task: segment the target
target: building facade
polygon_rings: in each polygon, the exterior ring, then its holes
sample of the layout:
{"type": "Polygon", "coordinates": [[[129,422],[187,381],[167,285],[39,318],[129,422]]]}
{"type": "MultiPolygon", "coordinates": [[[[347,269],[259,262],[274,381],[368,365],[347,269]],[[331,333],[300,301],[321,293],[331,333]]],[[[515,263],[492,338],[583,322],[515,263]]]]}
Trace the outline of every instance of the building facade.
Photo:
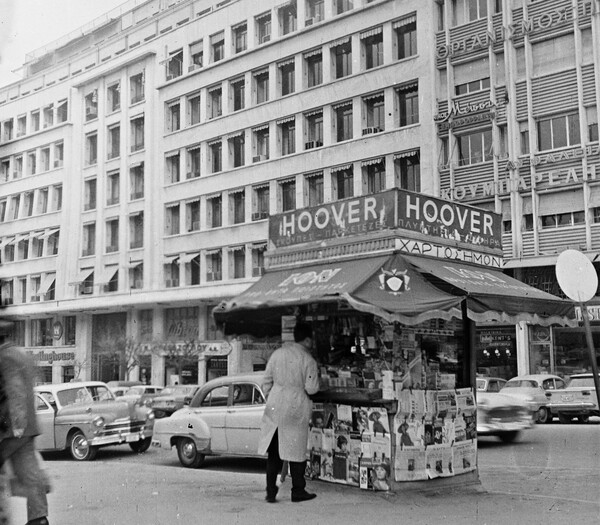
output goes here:
{"type": "MultiPolygon", "coordinates": [[[[0,89],[0,272],[3,315],[15,321],[16,337],[39,360],[41,381],[67,381],[74,377],[108,380],[127,377],[163,385],[176,380],[193,383],[242,368],[261,368],[268,358],[269,342],[242,353],[223,339],[210,313],[215,305],[242,292],[262,275],[268,256],[268,215],[398,187],[480,206],[503,214],[505,267],[514,277],[558,293],[552,267],[558,253],[568,245],[594,255],[600,241],[600,190],[597,186],[600,14],[599,0],[455,0],[451,1],[371,0],[221,0],[136,0],[29,56],[20,81],[0,89]]],[[[577,358],[571,341],[580,336],[569,331],[522,326],[481,327],[481,369],[501,375],[567,366],[561,347],[577,358]]]]}

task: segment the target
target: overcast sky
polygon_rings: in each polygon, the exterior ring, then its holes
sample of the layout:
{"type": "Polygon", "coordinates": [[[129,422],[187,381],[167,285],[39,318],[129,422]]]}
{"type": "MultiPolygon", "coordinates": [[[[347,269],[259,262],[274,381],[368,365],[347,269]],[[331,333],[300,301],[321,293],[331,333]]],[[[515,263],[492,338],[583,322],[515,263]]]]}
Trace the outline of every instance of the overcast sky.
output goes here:
{"type": "Polygon", "coordinates": [[[11,73],[23,64],[27,53],[44,46],[70,32],[75,30],[116,7],[126,3],[126,0],[0,0],[0,87],[21,79],[20,72],[11,73]]]}

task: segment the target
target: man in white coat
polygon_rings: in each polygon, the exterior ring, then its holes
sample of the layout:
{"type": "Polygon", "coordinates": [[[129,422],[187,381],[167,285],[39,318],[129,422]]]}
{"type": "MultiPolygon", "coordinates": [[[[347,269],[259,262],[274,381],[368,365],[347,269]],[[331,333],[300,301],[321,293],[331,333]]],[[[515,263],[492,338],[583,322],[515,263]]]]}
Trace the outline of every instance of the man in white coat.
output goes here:
{"type": "Polygon", "coordinates": [[[309,324],[298,322],[294,329],[294,342],[288,342],[274,352],[267,365],[262,387],[267,401],[261,424],[261,435],[259,445],[259,453],[264,454],[268,452],[266,475],[266,502],[274,503],[278,492],[277,477],[281,471],[284,460],[289,462],[292,481],[291,498],[292,502],[298,502],[314,499],[316,495],[306,491],[305,471],[309,422],[312,410],[312,402],[308,396],[315,393],[319,390],[318,365],[310,353],[312,345],[312,329],[309,324]]]}

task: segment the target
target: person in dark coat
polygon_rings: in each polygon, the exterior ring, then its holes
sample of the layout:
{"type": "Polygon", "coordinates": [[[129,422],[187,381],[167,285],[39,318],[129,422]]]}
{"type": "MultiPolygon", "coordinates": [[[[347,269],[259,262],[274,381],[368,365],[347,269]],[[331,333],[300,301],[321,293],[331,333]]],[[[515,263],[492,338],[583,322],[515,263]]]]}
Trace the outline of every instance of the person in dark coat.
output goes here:
{"type": "Polygon", "coordinates": [[[0,463],[6,462],[10,464],[17,482],[27,499],[27,525],[48,525],[48,504],[46,495],[49,488],[48,479],[41,469],[34,445],[34,437],[40,434],[36,418],[33,388],[33,377],[34,365],[32,359],[20,348],[10,343],[0,344],[0,380],[4,402],[4,409],[1,414],[0,427],[0,463]]]}

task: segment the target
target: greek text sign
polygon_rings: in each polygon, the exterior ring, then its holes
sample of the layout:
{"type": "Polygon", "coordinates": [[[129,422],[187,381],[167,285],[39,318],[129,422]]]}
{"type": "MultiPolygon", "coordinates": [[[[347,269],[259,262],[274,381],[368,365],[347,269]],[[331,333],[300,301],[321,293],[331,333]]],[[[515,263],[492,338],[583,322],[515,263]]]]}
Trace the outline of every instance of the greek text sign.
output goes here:
{"type": "Polygon", "coordinates": [[[502,257],[488,254],[480,253],[455,247],[442,245],[429,242],[419,241],[402,238],[398,240],[398,249],[402,252],[411,255],[418,255],[433,256],[438,258],[465,262],[490,267],[501,269],[503,266],[503,261],[502,257]]]}
{"type": "Polygon", "coordinates": [[[316,241],[346,237],[390,228],[394,226],[395,194],[394,190],[386,192],[328,203],[318,206],[271,216],[269,222],[269,233],[270,239],[277,247],[281,247],[316,241]]]}
{"type": "Polygon", "coordinates": [[[466,206],[423,195],[399,190],[398,227],[427,235],[466,243],[479,246],[485,246],[496,249],[501,249],[501,238],[500,215],[486,210],[466,206]]]}

